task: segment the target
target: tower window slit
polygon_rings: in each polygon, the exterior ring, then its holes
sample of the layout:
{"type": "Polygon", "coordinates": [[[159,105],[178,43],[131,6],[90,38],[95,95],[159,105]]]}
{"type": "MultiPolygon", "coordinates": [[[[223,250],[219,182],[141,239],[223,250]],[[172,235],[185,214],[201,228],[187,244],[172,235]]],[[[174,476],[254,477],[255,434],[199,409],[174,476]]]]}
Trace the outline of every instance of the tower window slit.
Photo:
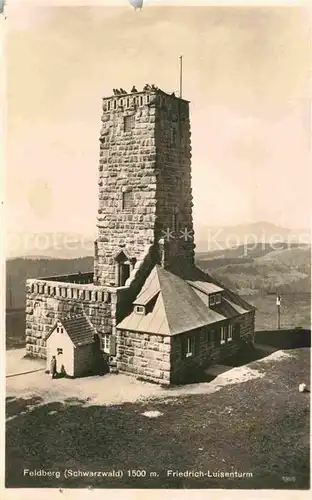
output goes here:
{"type": "Polygon", "coordinates": [[[124,132],[130,132],[134,127],[135,120],[135,116],[133,115],[129,115],[124,117],[124,132]]]}
{"type": "Polygon", "coordinates": [[[131,191],[129,190],[122,193],[122,209],[125,210],[130,209],[133,207],[134,203],[134,198],[133,191],[131,191]]]}

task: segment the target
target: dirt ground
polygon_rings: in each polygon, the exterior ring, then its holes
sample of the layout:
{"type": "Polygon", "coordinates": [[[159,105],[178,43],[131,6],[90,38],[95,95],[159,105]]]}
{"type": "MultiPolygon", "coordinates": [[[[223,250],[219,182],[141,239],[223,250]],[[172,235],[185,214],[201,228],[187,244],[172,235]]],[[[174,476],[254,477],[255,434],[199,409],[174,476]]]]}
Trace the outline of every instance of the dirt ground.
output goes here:
{"type": "MultiPolygon", "coordinates": [[[[170,488],[309,489],[309,463],[310,437],[309,422],[310,394],[298,392],[298,385],[303,382],[310,384],[310,349],[277,351],[265,357],[235,368],[219,365],[212,367],[214,380],[167,389],[122,375],[109,375],[79,379],[52,379],[42,371],[7,377],[6,418],[6,486],[10,488],[32,487],[63,488],[170,488]],[[182,472],[199,471],[205,475],[198,477],[173,475],[172,471],[182,472]],[[222,473],[249,473],[249,477],[240,476],[229,479],[222,476],[222,473]],[[42,471],[53,473],[51,477],[42,475],[42,471]],[[121,478],[111,475],[115,471],[122,474],[121,478]],[[74,474],[70,478],[65,474],[69,469],[74,474]],[[138,470],[141,475],[132,476],[138,470]]],[[[11,367],[15,356],[16,366],[20,366],[21,350],[10,355],[11,367]]]]}
{"type": "Polygon", "coordinates": [[[191,384],[185,386],[165,388],[158,385],[138,380],[133,377],[122,374],[107,374],[103,376],[93,376],[75,379],[61,378],[51,380],[50,376],[45,373],[45,362],[41,360],[23,358],[24,354],[23,348],[7,351],[7,368],[6,391],[8,397],[21,397],[25,398],[38,397],[42,398],[42,403],[66,401],[70,398],[76,398],[89,404],[111,405],[141,401],[151,398],[163,398],[191,394],[206,394],[216,392],[224,386],[243,382],[257,378],[262,378],[264,374],[247,366],[242,366],[229,369],[229,366],[215,365],[210,368],[209,372],[214,379],[210,382],[191,384]]]}

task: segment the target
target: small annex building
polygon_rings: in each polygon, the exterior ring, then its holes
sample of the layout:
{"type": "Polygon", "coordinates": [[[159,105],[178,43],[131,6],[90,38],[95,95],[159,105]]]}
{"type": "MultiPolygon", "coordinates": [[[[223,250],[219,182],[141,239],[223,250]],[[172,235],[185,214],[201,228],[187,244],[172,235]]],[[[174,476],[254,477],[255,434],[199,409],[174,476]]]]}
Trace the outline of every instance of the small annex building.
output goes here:
{"type": "Polygon", "coordinates": [[[54,325],[46,337],[47,361],[47,371],[50,371],[50,363],[53,355],[55,356],[57,365],[56,366],[58,373],[71,377],[77,377],[93,371],[96,359],[96,332],[89,319],[85,314],[78,314],[67,318],[58,320],[54,325]]]}

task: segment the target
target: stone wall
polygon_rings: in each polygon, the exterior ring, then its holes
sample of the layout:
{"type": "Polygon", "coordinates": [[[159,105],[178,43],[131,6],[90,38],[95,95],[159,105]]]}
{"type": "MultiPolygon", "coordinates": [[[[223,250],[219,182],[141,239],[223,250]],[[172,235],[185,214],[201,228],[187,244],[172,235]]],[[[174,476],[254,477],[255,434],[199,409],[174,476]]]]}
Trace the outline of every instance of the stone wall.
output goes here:
{"type": "Polygon", "coordinates": [[[131,257],[138,260],[144,254],[146,246],[154,242],[154,228],[156,216],[156,180],[155,163],[156,157],[155,134],[155,108],[148,106],[145,95],[141,105],[138,95],[138,101],[134,102],[132,95],[130,98],[104,99],[100,143],[99,184],[99,204],[97,220],[98,236],[96,247],[94,269],[94,283],[100,285],[104,285],[109,283],[117,285],[115,277],[115,257],[122,248],[126,248],[131,257]],[[127,192],[132,194],[132,202],[128,208],[123,208],[123,198],[127,192]],[[124,119],[129,116],[134,118],[129,131],[124,131],[124,119]]]}
{"type": "Polygon", "coordinates": [[[175,232],[174,237],[165,245],[166,261],[172,256],[183,253],[193,259],[193,240],[180,238],[180,230],[186,229],[191,233],[193,229],[192,218],[190,125],[189,120],[189,106],[187,102],[159,91],[152,91],[129,96],[108,98],[103,100],[102,126],[100,140],[99,185],[99,204],[97,221],[98,231],[98,238],[95,244],[94,283],[98,285],[116,284],[115,257],[122,248],[131,258],[137,261],[144,259],[148,247],[159,240],[167,229],[175,232]],[[132,201],[128,207],[123,204],[123,199],[128,196],[131,192],[132,201]],[[125,130],[125,119],[132,117],[132,123],[125,130]]]}
{"type": "Polygon", "coordinates": [[[57,320],[72,313],[79,313],[83,310],[89,318],[99,333],[114,332],[113,327],[115,322],[116,304],[116,298],[117,290],[89,285],[66,283],[62,283],[55,281],[28,279],[26,285],[27,290],[26,297],[26,353],[37,357],[46,358],[46,346],[45,337],[57,320]]]}
{"type": "Polygon", "coordinates": [[[77,377],[88,374],[88,373],[92,373],[92,369],[94,369],[95,364],[95,360],[94,345],[92,344],[81,346],[74,349],[74,376],[77,377]]]}
{"type": "Polygon", "coordinates": [[[171,348],[171,383],[181,383],[191,375],[194,370],[207,367],[211,364],[222,361],[245,347],[245,342],[252,343],[254,335],[254,312],[249,312],[234,319],[227,323],[224,322],[199,329],[193,332],[172,337],[171,348]],[[220,345],[220,331],[222,326],[227,324],[232,324],[233,328],[238,324],[240,328],[240,334],[238,339],[233,336],[233,340],[220,345]],[[195,345],[195,355],[188,358],[184,357],[183,352],[183,343],[188,334],[196,338],[195,345]]]}
{"type": "Polygon", "coordinates": [[[191,176],[191,139],[189,113],[189,103],[183,100],[174,98],[160,93],[157,97],[156,143],[157,155],[156,169],[158,173],[157,180],[157,225],[156,229],[160,232],[170,230],[170,240],[165,239],[165,253],[164,262],[166,266],[175,258],[182,255],[184,259],[188,259],[193,262],[194,258],[193,229],[192,210],[193,204],[192,199],[191,176]]]}
{"type": "Polygon", "coordinates": [[[123,330],[117,330],[117,367],[118,371],[128,373],[144,379],[163,384],[170,384],[170,337],[158,335],[151,335],[135,332],[123,330]]]}
{"type": "Polygon", "coordinates": [[[240,336],[220,346],[220,327],[226,323],[199,329],[193,332],[169,337],[158,335],[150,335],[142,333],[123,330],[117,330],[117,367],[118,371],[127,373],[162,384],[171,384],[182,383],[193,372],[199,368],[207,367],[212,363],[221,361],[243,348],[246,342],[252,342],[254,333],[254,313],[250,312],[232,320],[231,325],[240,325],[240,336]],[[195,355],[189,358],[184,358],[182,345],[183,339],[188,335],[193,335],[197,338],[195,355]],[[216,334],[212,339],[211,333],[213,329],[216,334]]]}

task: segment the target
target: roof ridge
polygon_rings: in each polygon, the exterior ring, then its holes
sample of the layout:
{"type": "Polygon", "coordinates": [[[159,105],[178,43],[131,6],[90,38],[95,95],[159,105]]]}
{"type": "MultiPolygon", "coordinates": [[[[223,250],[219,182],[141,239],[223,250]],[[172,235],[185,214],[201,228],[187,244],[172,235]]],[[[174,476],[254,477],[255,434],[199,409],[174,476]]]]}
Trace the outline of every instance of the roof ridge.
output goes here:
{"type": "Polygon", "coordinates": [[[159,283],[160,287],[160,292],[162,300],[165,313],[165,317],[168,325],[169,330],[171,334],[173,329],[171,325],[170,324],[169,318],[168,309],[166,306],[166,301],[164,298],[163,292],[161,284],[161,279],[164,278],[166,279],[167,275],[172,276],[178,280],[184,281],[185,283],[185,280],[184,280],[175,274],[169,271],[161,266],[157,265],[157,273],[161,272],[160,273],[160,275],[158,274],[159,283]]]}

